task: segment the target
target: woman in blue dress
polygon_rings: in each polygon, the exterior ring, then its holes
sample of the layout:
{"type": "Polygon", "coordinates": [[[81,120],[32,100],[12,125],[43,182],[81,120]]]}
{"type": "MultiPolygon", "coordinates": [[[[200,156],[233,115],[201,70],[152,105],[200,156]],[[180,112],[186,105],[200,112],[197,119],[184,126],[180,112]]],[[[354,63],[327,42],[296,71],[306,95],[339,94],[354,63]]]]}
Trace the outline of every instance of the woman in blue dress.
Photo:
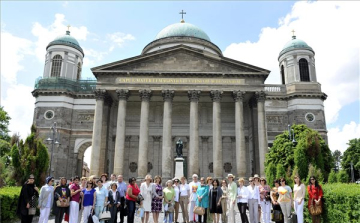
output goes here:
{"type": "Polygon", "coordinates": [[[197,195],[196,206],[205,208],[205,212],[204,216],[199,215],[198,218],[198,222],[203,222],[205,223],[207,218],[207,211],[209,204],[209,186],[205,183],[205,179],[203,176],[200,181],[201,183],[200,187],[197,190],[197,195]]]}

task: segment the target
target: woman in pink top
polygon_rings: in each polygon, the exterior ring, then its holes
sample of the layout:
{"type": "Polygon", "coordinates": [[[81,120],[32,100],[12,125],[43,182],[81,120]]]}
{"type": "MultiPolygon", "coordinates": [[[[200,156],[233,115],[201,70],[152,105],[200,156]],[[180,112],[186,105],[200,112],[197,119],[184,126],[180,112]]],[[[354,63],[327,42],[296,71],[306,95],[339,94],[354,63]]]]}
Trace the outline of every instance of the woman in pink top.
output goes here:
{"type": "Polygon", "coordinates": [[[128,210],[128,223],[134,223],[134,218],[136,203],[140,190],[137,184],[136,183],[136,179],[133,177],[129,179],[129,184],[126,197],[128,210]]]}
{"type": "Polygon", "coordinates": [[[81,190],[79,184],[80,178],[77,176],[76,176],[73,181],[73,182],[70,187],[71,198],[70,200],[69,219],[69,223],[76,223],[78,222],[79,208],[80,194],[81,190]]]}
{"type": "Polygon", "coordinates": [[[270,194],[271,189],[269,185],[266,184],[266,179],[264,178],[260,178],[260,182],[259,189],[260,193],[261,209],[263,220],[266,223],[270,223],[270,207],[271,203],[270,194]]]}

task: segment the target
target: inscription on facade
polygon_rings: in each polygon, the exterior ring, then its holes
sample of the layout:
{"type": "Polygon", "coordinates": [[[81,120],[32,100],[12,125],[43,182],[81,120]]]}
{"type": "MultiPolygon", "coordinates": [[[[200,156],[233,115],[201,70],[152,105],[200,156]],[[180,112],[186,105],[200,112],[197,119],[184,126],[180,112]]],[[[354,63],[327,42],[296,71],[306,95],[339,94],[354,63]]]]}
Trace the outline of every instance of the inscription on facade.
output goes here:
{"type": "Polygon", "coordinates": [[[266,119],[267,119],[267,123],[272,124],[283,124],[284,118],[284,116],[267,116],[266,119]]]}
{"type": "Polygon", "coordinates": [[[79,114],[77,117],[78,120],[81,121],[87,121],[92,122],[94,119],[94,114],[79,114]]]}
{"type": "Polygon", "coordinates": [[[121,84],[125,84],[123,83],[130,84],[172,84],[187,85],[192,84],[197,85],[201,84],[206,85],[212,85],[210,84],[219,85],[242,85],[246,82],[245,81],[244,79],[231,79],[209,78],[154,78],[148,77],[144,78],[132,77],[126,78],[121,77],[117,78],[116,83],[121,84]]]}

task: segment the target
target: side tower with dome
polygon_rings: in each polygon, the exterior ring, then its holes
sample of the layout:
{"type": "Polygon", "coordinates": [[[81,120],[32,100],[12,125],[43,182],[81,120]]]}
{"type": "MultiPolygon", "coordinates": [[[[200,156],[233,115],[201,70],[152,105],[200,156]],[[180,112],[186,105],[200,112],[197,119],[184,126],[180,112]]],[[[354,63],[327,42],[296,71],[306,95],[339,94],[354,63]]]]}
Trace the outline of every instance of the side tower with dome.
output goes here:
{"type": "Polygon", "coordinates": [[[85,149],[92,145],[90,169],[90,175],[99,175],[103,173],[122,174],[125,178],[136,177],[141,180],[148,174],[162,176],[165,181],[174,177],[175,160],[175,144],[180,137],[183,142],[184,175],[189,178],[195,173],[202,176],[213,176],[220,179],[230,173],[240,177],[247,177],[256,173],[264,177],[264,166],[265,156],[275,137],[287,129],[288,124],[303,123],[317,130],[326,138],[326,129],[323,102],[326,97],[316,79],[314,52],[306,43],[294,38],[284,47],[279,56],[279,65],[282,77],[282,84],[264,84],[271,71],[250,64],[224,57],[220,49],[201,28],[182,20],[161,30],[152,41],[143,48],[139,55],[92,68],[96,81],[82,81],[77,64],[83,60],[84,55],[79,44],[69,35],[55,39],[47,46],[46,62],[43,78],[37,81],[33,94],[36,98],[34,121],[46,139],[51,125],[56,120],[60,133],[60,146],[54,150],[54,177],[80,175],[85,149]]]}
{"type": "MultiPolygon", "coordinates": [[[[84,53],[78,41],[70,35],[69,29],[65,35],[59,36],[49,43],[46,48],[44,71],[43,75],[35,81],[35,88],[32,94],[36,98],[33,122],[37,127],[40,136],[46,139],[54,137],[50,132],[50,128],[56,121],[57,131],[57,141],[60,143],[55,145],[53,152],[53,162],[51,166],[51,175],[56,177],[63,176],[70,177],[75,175],[76,173],[80,175],[83,165],[83,151],[91,145],[92,130],[94,110],[95,104],[94,91],[96,84],[96,80],[82,80],[81,78],[84,53]],[[79,151],[82,154],[78,157],[79,151]]],[[[51,142],[47,141],[48,145],[50,155],[51,153],[51,142]]]]}

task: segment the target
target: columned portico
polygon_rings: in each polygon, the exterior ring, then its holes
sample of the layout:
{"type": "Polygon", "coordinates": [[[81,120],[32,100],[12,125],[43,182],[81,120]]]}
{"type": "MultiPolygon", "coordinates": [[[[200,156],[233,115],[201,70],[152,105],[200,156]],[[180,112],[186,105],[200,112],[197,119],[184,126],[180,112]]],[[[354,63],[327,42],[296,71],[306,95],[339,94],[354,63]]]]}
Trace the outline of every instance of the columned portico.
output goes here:
{"type": "Polygon", "coordinates": [[[100,155],[101,139],[103,115],[104,104],[104,100],[106,96],[106,90],[101,89],[97,89],[94,93],[95,93],[96,102],[94,118],[93,130],[92,143],[91,162],[91,166],[90,175],[99,175],[100,173],[100,155]]]}
{"type": "Polygon", "coordinates": [[[162,95],[164,102],[163,124],[163,134],[162,155],[162,178],[165,180],[172,179],[171,172],[173,160],[172,159],[172,107],[172,103],[174,95],[174,91],[170,90],[162,90],[162,95]]]}
{"type": "Polygon", "coordinates": [[[265,177],[265,154],[266,154],[268,150],[266,126],[265,113],[265,101],[266,97],[265,92],[261,91],[255,93],[256,98],[257,102],[258,120],[258,130],[259,150],[259,156],[260,176],[265,177]]]}
{"type": "Polygon", "coordinates": [[[221,117],[221,100],[223,92],[224,91],[216,90],[212,90],[211,92],[210,90],[210,95],[213,102],[213,170],[214,176],[215,178],[219,178],[223,177],[222,170],[223,159],[222,158],[222,138],[221,117]]]}
{"type": "Polygon", "coordinates": [[[192,91],[188,91],[188,97],[190,101],[190,128],[189,135],[190,139],[189,148],[189,172],[188,170],[189,175],[195,174],[199,174],[199,164],[198,160],[199,156],[199,123],[198,104],[201,92],[202,91],[194,90],[190,90],[192,91]]]}
{"type": "Polygon", "coordinates": [[[233,98],[235,102],[235,128],[236,150],[236,168],[238,177],[245,177],[246,175],[247,164],[246,159],[245,137],[244,128],[244,119],[243,100],[245,92],[239,91],[233,91],[233,98]]]}
{"type": "Polygon", "coordinates": [[[148,151],[149,129],[149,103],[152,95],[152,91],[147,89],[141,89],[143,90],[139,90],[141,101],[141,108],[140,125],[139,144],[138,165],[138,177],[139,179],[143,179],[147,173],[147,163],[148,151]]]}
{"type": "Polygon", "coordinates": [[[125,173],[124,172],[124,165],[125,143],[125,135],[126,121],[125,123],[126,115],[126,111],[127,101],[130,94],[128,89],[120,89],[115,91],[118,97],[118,112],[117,116],[116,137],[115,145],[114,158],[114,169],[113,173],[117,175],[125,173]]]}

